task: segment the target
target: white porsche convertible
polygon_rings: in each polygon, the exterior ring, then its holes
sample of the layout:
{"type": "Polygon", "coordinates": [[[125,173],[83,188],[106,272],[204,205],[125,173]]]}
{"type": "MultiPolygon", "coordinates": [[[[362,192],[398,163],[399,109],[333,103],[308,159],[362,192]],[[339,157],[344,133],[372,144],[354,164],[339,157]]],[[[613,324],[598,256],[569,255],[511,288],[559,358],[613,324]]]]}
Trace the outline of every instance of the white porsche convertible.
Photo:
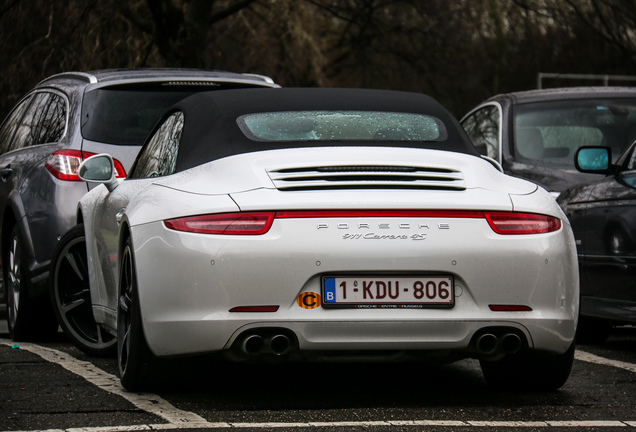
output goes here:
{"type": "Polygon", "coordinates": [[[52,267],[51,294],[62,328],[81,349],[93,354],[107,354],[116,348],[122,384],[128,390],[144,389],[157,378],[153,365],[163,357],[217,353],[232,361],[369,361],[479,358],[488,383],[556,390],[568,380],[573,360],[579,293],[576,249],[569,223],[551,195],[534,184],[504,175],[494,162],[480,157],[455,119],[433,99],[420,94],[376,90],[287,88],[236,90],[202,93],[182,100],[165,115],[141,151],[127,180],[116,180],[111,156],[101,154],[88,159],[78,168],[81,179],[99,184],[80,201],[76,226],[60,240],[52,267]]]}

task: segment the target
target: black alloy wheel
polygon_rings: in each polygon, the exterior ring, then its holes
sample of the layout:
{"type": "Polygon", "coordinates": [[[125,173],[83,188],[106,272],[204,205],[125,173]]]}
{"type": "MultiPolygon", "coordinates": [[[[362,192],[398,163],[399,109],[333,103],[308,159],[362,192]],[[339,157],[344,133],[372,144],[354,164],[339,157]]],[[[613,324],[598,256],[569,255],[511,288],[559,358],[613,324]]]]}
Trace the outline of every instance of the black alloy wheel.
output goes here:
{"type": "Polygon", "coordinates": [[[43,339],[49,339],[54,336],[58,329],[58,325],[47,298],[36,301],[30,297],[25,269],[26,264],[22,236],[19,228],[16,224],[12,230],[8,242],[8,248],[4,257],[3,275],[5,290],[5,300],[7,307],[7,320],[9,335],[13,341],[31,341],[43,339]]]}
{"type": "Polygon", "coordinates": [[[117,317],[117,353],[120,378],[123,387],[129,391],[140,391],[149,390],[152,378],[157,379],[156,368],[159,360],[150,351],[143,332],[142,322],[133,251],[131,238],[128,238],[121,255],[120,267],[119,294],[117,317]]]}
{"type": "Polygon", "coordinates": [[[68,339],[81,350],[90,355],[104,357],[113,356],[116,351],[116,338],[97,324],[93,316],[91,299],[85,234],[83,223],[70,229],[62,238],[58,244],[53,256],[50,283],[51,302],[58,321],[68,339]]]}

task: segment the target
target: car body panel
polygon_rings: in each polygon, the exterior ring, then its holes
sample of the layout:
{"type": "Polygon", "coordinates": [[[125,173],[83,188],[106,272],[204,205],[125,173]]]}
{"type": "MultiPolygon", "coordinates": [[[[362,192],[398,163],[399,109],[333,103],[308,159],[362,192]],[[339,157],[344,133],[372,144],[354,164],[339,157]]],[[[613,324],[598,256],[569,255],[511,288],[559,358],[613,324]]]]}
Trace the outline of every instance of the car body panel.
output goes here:
{"type": "MultiPolygon", "coordinates": [[[[258,241],[205,239],[199,236],[170,234],[160,222],[132,228],[133,238],[152,239],[135,248],[138,265],[143,268],[159,261],[167,264],[157,271],[138,273],[140,285],[182,287],[159,296],[148,290],[142,292],[140,300],[145,314],[144,326],[149,345],[157,355],[218,351],[231,345],[237,335],[249,325],[268,325],[292,329],[299,338],[301,349],[371,349],[381,336],[386,344],[375,348],[430,349],[455,348],[468,349],[470,336],[479,328],[492,325],[492,321],[508,321],[527,329],[533,336],[534,348],[563,353],[570,345],[574,336],[572,323],[576,318],[576,276],[571,270],[575,262],[564,262],[560,257],[568,252],[568,243],[563,244],[561,234],[544,239],[542,246],[511,256],[509,250],[525,246],[526,239],[504,239],[480,250],[481,259],[475,256],[474,246],[493,234],[483,220],[458,223],[444,219],[425,221],[433,228],[425,230],[426,240],[345,239],[342,230],[333,228],[327,232],[317,229],[315,220],[285,221],[285,226],[274,225],[266,237],[258,241]],[[298,296],[304,292],[321,293],[320,276],[339,274],[398,274],[415,272],[430,274],[449,274],[455,276],[456,303],[453,309],[384,310],[350,310],[304,309],[296,303],[298,296]],[[262,304],[280,305],[278,312],[256,319],[253,314],[229,313],[230,307],[262,304]],[[492,303],[528,304],[538,312],[508,314],[503,318],[500,313],[483,311],[492,303]],[[495,275],[482,271],[494,259],[507,263],[520,263],[498,269],[495,275]],[[287,270],[283,274],[271,271],[271,266],[283,259],[287,270]],[[436,330],[416,336],[417,327],[426,328],[430,323],[436,330]],[[377,327],[391,322],[394,328],[378,332],[377,327]],[[450,223],[450,230],[434,229],[440,223],[450,223]],[[511,287],[521,283],[525,286],[524,295],[511,287]],[[347,255],[357,257],[353,263],[340,258],[347,255]],[[244,271],[245,256],[250,263],[250,271],[244,271]],[[181,250],[177,257],[173,254],[175,246],[181,250]],[[554,331],[559,337],[559,343],[554,343],[554,331]],[[336,322],[342,333],[333,331],[336,322]],[[177,268],[189,276],[183,278],[177,268]],[[309,251],[302,245],[311,244],[309,251]]],[[[393,229],[382,235],[403,236],[403,230],[393,229]]],[[[332,224],[355,224],[351,219],[337,219],[332,224]]],[[[415,224],[422,221],[400,219],[396,224],[415,224]]],[[[383,220],[369,219],[368,224],[381,224],[383,220]]]]}

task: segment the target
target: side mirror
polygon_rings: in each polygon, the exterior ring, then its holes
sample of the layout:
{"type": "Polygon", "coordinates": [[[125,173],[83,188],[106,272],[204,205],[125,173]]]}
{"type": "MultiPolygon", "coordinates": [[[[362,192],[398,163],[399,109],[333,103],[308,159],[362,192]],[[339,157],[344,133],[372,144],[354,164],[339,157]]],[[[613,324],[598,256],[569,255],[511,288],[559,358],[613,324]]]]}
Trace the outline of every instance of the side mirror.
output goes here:
{"type": "Polygon", "coordinates": [[[98,154],[83,161],[78,168],[78,175],[81,180],[92,183],[101,183],[105,185],[110,192],[115,189],[119,183],[116,178],[116,173],[113,160],[111,156],[107,154],[98,154]]]}
{"type": "Polygon", "coordinates": [[[611,148],[607,147],[581,147],[576,151],[574,160],[576,169],[585,173],[608,174],[612,172],[611,153],[611,148]]]}

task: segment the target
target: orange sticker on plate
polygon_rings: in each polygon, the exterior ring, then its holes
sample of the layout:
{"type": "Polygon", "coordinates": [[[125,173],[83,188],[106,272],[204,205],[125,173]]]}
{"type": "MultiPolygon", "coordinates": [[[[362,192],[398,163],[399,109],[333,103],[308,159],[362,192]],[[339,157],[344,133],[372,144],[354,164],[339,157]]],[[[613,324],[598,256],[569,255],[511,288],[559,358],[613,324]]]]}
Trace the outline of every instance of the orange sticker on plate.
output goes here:
{"type": "Polygon", "coordinates": [[[306,292],[300,294],[297,298],[297,304],[301,307],[305,309],[313,309],[319,307],[321,303],[321,299],[319,293],[310,292],[306,292]]]}

